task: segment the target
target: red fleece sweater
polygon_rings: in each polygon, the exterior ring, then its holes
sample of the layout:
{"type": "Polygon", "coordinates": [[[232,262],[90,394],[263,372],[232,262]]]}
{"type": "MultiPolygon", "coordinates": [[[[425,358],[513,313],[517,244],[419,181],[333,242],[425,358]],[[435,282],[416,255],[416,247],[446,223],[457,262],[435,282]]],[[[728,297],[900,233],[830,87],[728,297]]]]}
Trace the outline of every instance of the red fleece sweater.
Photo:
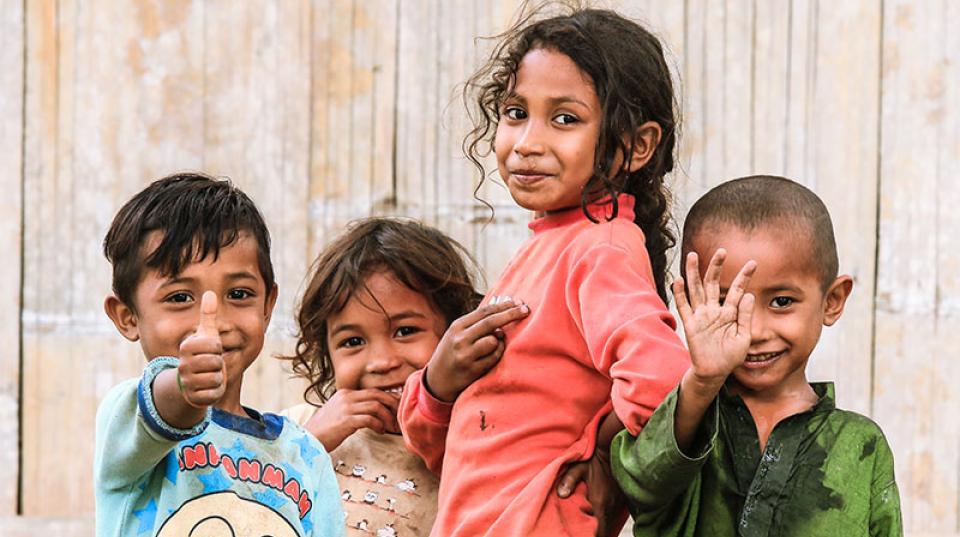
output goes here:
{"type": "Polygon", "coordinates": [[[531,306],[528,318],[505,328],[507,347],[502,359],[493,369],[462,392],[454,404],[441,403],[424,390],[420,372],[409,377],[400,405],[399,419],[408,446],[441,476],[438,514],[431,536],[457,536],[594,535],[596,528],[582,484],[566,500],[557,497],[554,484],[564,463],[587,459],[593,454],[599,422],[612,408],[633,435],[637,433],[689,366],[689,355],[675,332],[675,321],[657,295],[642,232],[633,222],[633,198],[622,194],[618,217],[608,222],[602,217],[611,207],[591,206],[591,212],[600,216],[600,223],[590,222],[579,208],[548,215],[529,223],[534,234],[517,253],[487,296],[509,296],[522,299],[531,306]]]}

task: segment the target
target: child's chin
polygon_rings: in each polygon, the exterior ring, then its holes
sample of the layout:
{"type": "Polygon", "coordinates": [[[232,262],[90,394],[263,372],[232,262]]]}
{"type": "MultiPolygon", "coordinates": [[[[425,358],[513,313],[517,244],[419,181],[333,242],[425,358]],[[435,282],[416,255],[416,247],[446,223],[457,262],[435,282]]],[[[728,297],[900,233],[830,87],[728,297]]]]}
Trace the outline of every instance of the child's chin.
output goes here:
{"type": "Polygon", "coordinates": [[[734,380],[744,389],[753,392],[762,392],[774,387],[778,384],[778,380],[769,374],[769,368],[747,368],[744,364],[737,368],[733,374],[734,380]]]}

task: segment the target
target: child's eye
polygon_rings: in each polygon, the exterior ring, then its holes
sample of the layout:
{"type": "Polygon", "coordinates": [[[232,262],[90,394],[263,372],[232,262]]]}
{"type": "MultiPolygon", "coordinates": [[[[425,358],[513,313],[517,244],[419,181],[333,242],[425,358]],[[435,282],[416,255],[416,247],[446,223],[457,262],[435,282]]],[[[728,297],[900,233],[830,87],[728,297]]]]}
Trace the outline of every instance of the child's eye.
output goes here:
{"type": "Polygon", "coordinates": [[[349,337],[343,340],[338,344],[338,348],[350,348],[358,346],[363,345],[364,341],[361,337],[353,336],[354,337],[349,337]]]}
{"type": "Polygon", "coordinates": [[[235,300],[240,300],[254,296],[254,295],[251,291],[244,289],[233,289],[228,292],[228,298],[235,300]]]}
{"type": "Polygon", "coordinates": [[[577,117],[570,114],[558,114],[554,119],[558,124],[565,125],[569,125],[575,123],[580,121],[577,117]]]}
{"type": "Polygon", "coordinates": [[[177,292],[170,295],[165,299],[167,302],[178,303],[186,303],[193,299],[192,298],[189,293],[183,292],[177,292]]]}
{"type": "Polygon", "coordinates": [[[520,120],[525,119],[527,115],[526,111],[521,108],[514,106],[509,106],[504,109],[503,115],[509,119],[514,120],[520,120]]]}
{"type": "Polygon", "coordinates": [[[402,337],[412,335],[421,331],[419,328],[412,326],[401,326],[396,330],[395,336],[402,337]]]}
{"type": "Polygon", "coordinates": [[[786,308],[790,306],[794,303],[794,299],[789,297],[783,296],[779,296],[774,298],[771,302],[771,306],[779,309],[786,308]]]}

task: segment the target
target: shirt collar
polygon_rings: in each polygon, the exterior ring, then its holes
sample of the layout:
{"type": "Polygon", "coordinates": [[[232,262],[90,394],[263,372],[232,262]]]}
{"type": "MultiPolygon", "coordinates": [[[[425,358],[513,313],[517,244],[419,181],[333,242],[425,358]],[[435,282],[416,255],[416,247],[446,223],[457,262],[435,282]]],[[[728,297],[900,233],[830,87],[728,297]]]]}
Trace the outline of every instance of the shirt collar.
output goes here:
{"type": "Polygon", "coordinates": [[[816,412],[819,411],[828,411],[836,409],[835,400],[835,387],[833,382],[814,382],[810,384],[819,399],[812,409],[816,412]]]}
{"type": "MultiPolygon", "coordinates": [[[[836,408],[835,401],[835,387],[833,382],[811,382],[810,385],[817,396],[817,402],[809,410],[800,413],[811,412],[818,413],[822,411],[831,411],[836,408]]],[[[740,396],[731,393],[725,384],[721,389],[720,396],[723,400],[734,403],[741,406],[745,406],[745,404],[740,396]]]]}
{"type": "MultiPolygon", "coordinates": [[[[537,235],[547,230],[565,226],[588,219],[580,205],[566,209],[549,213],[528,223],[528,227],[537,235]]],[[[599,201],[588,204],[587,209],[592,216],[600,222],[610,220],[613,215],[613,206],[611,197],[607,196],[599,201]]],[[[617,219],[626,219],[632,222],[634,218],[634,198],[631,194],[622,193],[617,196],[617,219]]]]}

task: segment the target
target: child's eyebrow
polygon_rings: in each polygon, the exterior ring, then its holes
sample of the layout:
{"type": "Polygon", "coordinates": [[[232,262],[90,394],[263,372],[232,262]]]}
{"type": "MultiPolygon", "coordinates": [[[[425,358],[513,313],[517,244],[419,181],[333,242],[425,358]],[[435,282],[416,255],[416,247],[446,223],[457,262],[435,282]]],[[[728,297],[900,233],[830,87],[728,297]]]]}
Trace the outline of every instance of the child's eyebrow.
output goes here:
{"type": "Polygon", "coordinates": [[[573,96],[558,96],[556,97],[552,97],[547,100],[552,104],[550,105],[556,106],[564,104],[573,103],[578,104],[586,108],[591,108],[588,104],[580,99],[573,96]]]}
{"type": "Polygon", "coordinates": [[[235,272],[227,274],[226,277],[227,280],[254,279],[257,279],[257,275],[251,272],[247,271],[242,271],[238,272],[235,272]]]}
{"type": "MultiPolygon", "coordinates": [[[[180,285],[184,284],[189,285],[197,282],[197,278],[192,277],[176,276],[168,279],[162,283],[161,287],[165,287],[173,285],[180,285]]],[[[232,281],[250,279],[258,279],[256,275],[248,271],[241,271],[229,273],[224,277],[228,281],[232,281]]]]}
{"type": "MultiPolygon", "coordinates": [[[[428,316],[416,310],[406,310],[389,316],[388,320],[391,324],[395,324],[407,319],[415,318],[416,319],[428,319],[428,316]]],[[[329,337],[333,337],[340,332],[351,331],[360,331],[361,329],[360,325],[356,324],[338,324],[330,327],[329,337]]]]}
{"type": "MultiPolygon", "coordinates": [[[[547,100],[550,105],[554,107],[565,104],[572,103],[578,104],[586,108],[590,109],[590,106],[582,100],[572,95],[562,95],[560,96],[550,97],[547,100]]],[[[503,102],[509,102],[514,101],[524,105],[527,101],[523,96],[513,91],[509,91],[503,99],[503,102]]]]}
{"type": "Polygon", "coordinates": [[[415,310],[407,310],[390,316],[389,319],[391,323],[396,323],[400,321],[412,318],[427,319],[427,315],[415,310]]]}
{"type": "Polygon", "coordinates": [[[173,285],[190,284],[194,283],[197,279],[190,277],[177,276],[175,277],[171,277],[166,280],[161,284],[161,288],[173,285]]]}
{"type": "Polygon", "coordinates": [[[802,289],[796,286],[789,284],[783,283],[785,284],[778,284],[767,287],[764,292],[771,294],[786,292],[796,294],[802,294],[802,289]]]}
{"type": "Polygon", "coordinates": [[[522,96],[514,91],[508,91],[502,99],[503,103],[514,101],[522,104],[526,103],[526,99],[522,96]]]}
{"type": "Polygon", "coordinates": [[[341,324],[339,325],[334,325],[331,330],[328,337],[333,338],[338,334],[342,332],[353,331],[360,331],[360,326],[355,324],[341,324]]]}

